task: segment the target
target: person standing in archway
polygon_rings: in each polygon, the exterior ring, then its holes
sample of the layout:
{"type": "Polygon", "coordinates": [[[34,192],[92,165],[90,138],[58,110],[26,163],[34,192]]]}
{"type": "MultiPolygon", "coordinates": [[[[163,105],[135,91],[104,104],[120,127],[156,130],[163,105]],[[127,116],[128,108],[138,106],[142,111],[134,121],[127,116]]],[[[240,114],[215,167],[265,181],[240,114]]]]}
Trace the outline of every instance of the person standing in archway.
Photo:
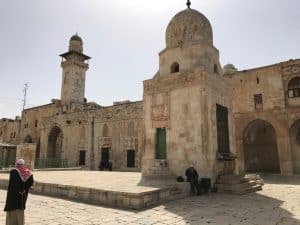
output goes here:
{"type": "Polygon", "coordinates": [[[12,169],[10,172],[9,183],[7,192],[7,196],[4,211],[6,211],[6,225],[25,225],[24,209],[25,210],[27,198],[29,190],[33,183],[33,176],[31,170],[26,167],[24,159],[19,159],[16,164],[16,168],[12,169]]]}

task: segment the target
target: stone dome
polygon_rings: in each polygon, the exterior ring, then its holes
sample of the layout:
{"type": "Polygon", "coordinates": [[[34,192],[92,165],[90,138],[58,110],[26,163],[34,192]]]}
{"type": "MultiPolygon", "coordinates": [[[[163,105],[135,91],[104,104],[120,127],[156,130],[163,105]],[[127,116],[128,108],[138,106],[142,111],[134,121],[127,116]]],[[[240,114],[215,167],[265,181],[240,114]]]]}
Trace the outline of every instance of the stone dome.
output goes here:
{"type": "Polygon", "coordinates": [[[188,9],[182,11],[175,15],[170,22],[166,30],[166,48],[173,48],[192,43],[199,43],[211,45],[213,44],[213,33],[211,25],[208,19],[202,14],[196,10],[188,8],[188,9]]]}
{"type": "Polygon", "coordinates": [[[226,74],[233,74],[239,70],[232,64],[226,64],[223,68],[223,73],[226,74]]]}
{"type": "Polygon", "coordinates": [[[70,38],[70,41],[78,41],[82,42],[82,38],[76,34],[74,35],[70,38]]]}

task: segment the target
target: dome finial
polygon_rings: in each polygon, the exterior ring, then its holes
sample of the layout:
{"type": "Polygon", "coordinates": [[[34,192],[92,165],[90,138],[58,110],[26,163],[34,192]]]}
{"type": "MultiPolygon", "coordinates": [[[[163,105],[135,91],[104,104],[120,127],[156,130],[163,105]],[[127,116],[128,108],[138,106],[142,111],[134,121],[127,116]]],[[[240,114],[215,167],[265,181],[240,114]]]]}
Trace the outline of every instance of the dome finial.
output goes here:
{"type": "Polygon", "coordinates": [[[187,0],[187,3],[186,4],[189,9],[191,5],[191,4],[190,0],[187,0]]]}

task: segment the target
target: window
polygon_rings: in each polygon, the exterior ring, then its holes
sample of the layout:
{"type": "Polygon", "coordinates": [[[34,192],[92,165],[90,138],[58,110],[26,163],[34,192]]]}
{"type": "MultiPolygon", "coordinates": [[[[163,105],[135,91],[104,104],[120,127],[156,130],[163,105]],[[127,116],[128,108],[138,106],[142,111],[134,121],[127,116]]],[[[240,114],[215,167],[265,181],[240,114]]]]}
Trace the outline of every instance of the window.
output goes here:
{"type": "Polygon", "coordinates": [[[135,166],[135,150],[134,150],[130,149],[132,150],[127,150],[127,167],[132,168],[136,167],[135,166]]]}
{"type": "Polygon", "coordinates": [[[82,151],[84,150],[80,151],[79,152],[79,165],[84,166],[85,165],[86,157],[86,151],[82,151]]]}
{"type": "Polygon", "coordinates": [[[219,74],[218,67],[215,63],[214,68],[214,73],[215,73],[219,74]]]}
{"type": "Polygon", "coordinates": [[[158,159],[166,159],[166,129],[164,128],[157,128],[156,131],[156,154],[155,158],[158,159]]]}
{"type": "Polygon", "coordinates": [[[216,107],[217,126],[217,134],[218,148],[218,152],[221,154],[227,154],[230,152],[229,139],[228,117],[228,109],[225,107],[221,105],[217,104],[216,107]]]}
{"type": "Polygon", "coordinates": [[[263,107],[263,101],[262,94],[255,94],[254,97],[254,101],[255,109],[262,109],[263,107]]]}
{"type": "Polygon", "coordinates": [[[175,73],[179,72],[179,64],[176,62],[174,62],[171,66],[171,73],[175,73]]]}
{"type": "Polygon", "coordinates": [[[39,126],[38,125],[38,120],[35,120],[35,127],[39,126]]]}
{"type": "Polygon", "coordinates": [[[295,98],[300,97],[300,77],[294,77],[293,80],[292,78],[288,84],[288,97],[291,98],[295,98]]]}

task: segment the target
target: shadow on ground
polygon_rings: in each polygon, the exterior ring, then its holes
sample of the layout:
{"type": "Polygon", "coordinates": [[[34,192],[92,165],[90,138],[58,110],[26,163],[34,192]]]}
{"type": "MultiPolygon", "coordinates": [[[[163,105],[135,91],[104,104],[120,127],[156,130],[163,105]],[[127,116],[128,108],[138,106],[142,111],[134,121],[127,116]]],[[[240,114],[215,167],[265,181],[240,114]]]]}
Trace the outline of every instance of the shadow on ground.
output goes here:
{"type": "Polygon", "coordinates": [[[273,198],[268,197],[258,193],[254,193],[240,196],[236,195],[216,194],[211,194],[203,196],[191,197],[187,199],[177,201],[177,204],[165,204],[165,209],[182,217],[186,224],[197,225],[203,224],[226,225],[299,225],[300,221],[294,217],[292,213],[282,207],[283,201],[273,198]]]}

